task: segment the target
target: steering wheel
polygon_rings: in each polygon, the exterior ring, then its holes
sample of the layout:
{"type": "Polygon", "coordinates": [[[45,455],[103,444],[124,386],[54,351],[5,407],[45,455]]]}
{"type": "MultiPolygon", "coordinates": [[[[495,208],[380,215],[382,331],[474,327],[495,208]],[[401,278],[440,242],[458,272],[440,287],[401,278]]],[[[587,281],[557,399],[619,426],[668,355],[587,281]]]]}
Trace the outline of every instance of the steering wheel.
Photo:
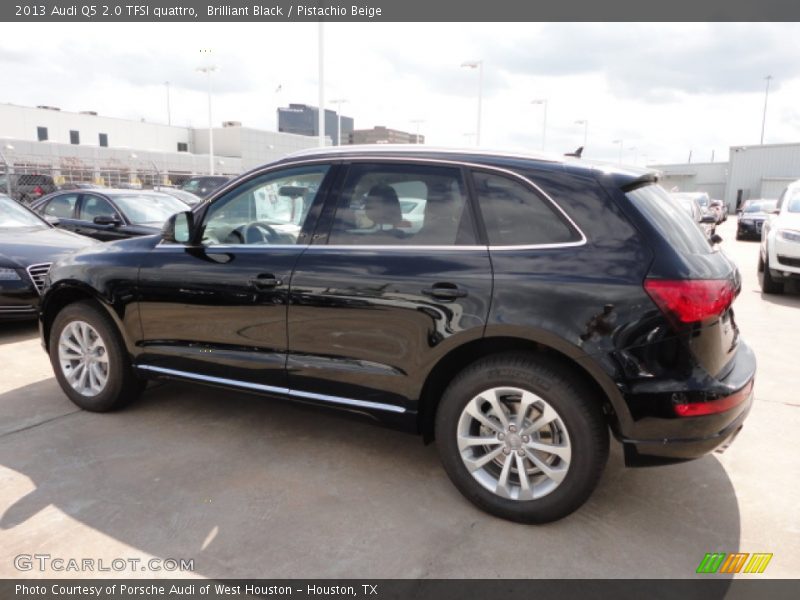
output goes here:
{"type": "Polygon", "coordinates": [[[254,222],[245,226],[243,233],[244,243],[260,243],[258,242],[270,243],[274,240],[280,238],[280,233],[273,228],[270,224],[263,222],[254,222]]]}

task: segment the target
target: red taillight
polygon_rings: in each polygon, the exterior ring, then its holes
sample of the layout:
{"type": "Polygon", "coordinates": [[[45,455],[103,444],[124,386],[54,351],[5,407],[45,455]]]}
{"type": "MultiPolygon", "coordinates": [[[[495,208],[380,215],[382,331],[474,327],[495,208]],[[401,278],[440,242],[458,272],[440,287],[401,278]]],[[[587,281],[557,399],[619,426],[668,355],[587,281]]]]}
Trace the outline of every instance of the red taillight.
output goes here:
{"type": "Polygon", "coordinates": [[[37,185],[33,190],[35,194],[39,195],[43,195],[43,189],[39,186],[37,185]]]}
{"type": "Polygon", "coordinates": [[[678,404],[674,405],[675,414],[681,417],[691,417],[715,414],[727,411],[737,406],[749,398],[753,387],[753,380],[749,384],[739,391],[729,396],[705,402],[701,402],[678,404]]]}
{"type": "Polygon", "coordinates": [[[662,311],[675,317],[683,323],[690,323],[699,321],[722,314],[733,302],[735,295],[735,288],[730,280],[674,280],[646,279],[644,283],[645,290],[662,311]]]}

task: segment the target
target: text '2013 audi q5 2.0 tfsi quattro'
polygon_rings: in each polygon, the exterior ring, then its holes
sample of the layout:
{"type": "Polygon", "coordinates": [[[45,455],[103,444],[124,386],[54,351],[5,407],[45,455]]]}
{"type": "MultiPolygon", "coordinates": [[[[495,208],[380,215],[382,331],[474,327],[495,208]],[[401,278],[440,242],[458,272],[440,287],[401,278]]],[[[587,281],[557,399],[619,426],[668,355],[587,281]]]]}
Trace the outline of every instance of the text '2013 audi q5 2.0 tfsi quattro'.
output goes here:
{"type": "Polygon", "coordinates": [[[62,389],[80,407],[97,412],[115,409],[135,398],[149,378],[174,378],[341,408],[435,439],[447,474],[465,497],[490,513],[521,522],[548,522],[573,512],[591,495],[608,457],[610,432],[622,442],[628,465],[649,465],[697,458],[732,441],[751,406],[756,359],[739,335],[731,306],[741,287],[737,267],[707,241],[691,219],[646,171],[628,171],[579,161],[464,151],[372,146],[306,151],[252,171],[216,190],[207,203],[169,218],[161,234],[89,248],[54,264],[40,314],[42,338],[62,389]],[[424,203],[424,210],[412,220],[402,210],[424,203]]]}

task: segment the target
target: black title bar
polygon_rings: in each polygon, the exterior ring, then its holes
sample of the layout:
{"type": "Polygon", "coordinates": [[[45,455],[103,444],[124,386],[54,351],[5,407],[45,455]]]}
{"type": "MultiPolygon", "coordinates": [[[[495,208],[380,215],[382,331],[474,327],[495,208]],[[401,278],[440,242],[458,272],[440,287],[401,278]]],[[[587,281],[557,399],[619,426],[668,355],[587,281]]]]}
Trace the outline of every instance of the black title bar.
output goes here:
{"type": "Polygon", "coordinates": [[[252,22],[368,21],[379,22],[537,22],[631,22],[781,21],[800,21],[800,3],[795,0],[564,0],[555,2],[551,0],[360,0],[322,2],[254,1],[232,0],[213,1],[203,0],[116,0],[97,1],[76,0],[1,0],[0,5],[0,21],[35,22],[201,22],[205,21],[252,22]]]}

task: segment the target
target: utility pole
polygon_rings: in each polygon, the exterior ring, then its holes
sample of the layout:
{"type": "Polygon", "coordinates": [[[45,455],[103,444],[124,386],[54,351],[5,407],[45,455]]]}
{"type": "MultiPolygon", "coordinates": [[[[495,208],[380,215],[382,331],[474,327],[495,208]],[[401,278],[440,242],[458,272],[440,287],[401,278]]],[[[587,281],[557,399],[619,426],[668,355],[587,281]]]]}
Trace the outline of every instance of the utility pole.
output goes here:
{"type": "Polygon", "coordinates": [[[320,20],[318,27],[318,107],[318,144],[321,148],[325,146],[325,112],[324,89],[324,29],[323,24],[320,20]]]}
{"type": "Polygon", "coordinates": [[[764,103],[760,143],[762,145],[764,144],[764,140],[765,126],[767,110],[769,92],[770,86],[770,81],[774,78],[770,75],[765,77],[766,82],[766,86],[764,103]]]}

